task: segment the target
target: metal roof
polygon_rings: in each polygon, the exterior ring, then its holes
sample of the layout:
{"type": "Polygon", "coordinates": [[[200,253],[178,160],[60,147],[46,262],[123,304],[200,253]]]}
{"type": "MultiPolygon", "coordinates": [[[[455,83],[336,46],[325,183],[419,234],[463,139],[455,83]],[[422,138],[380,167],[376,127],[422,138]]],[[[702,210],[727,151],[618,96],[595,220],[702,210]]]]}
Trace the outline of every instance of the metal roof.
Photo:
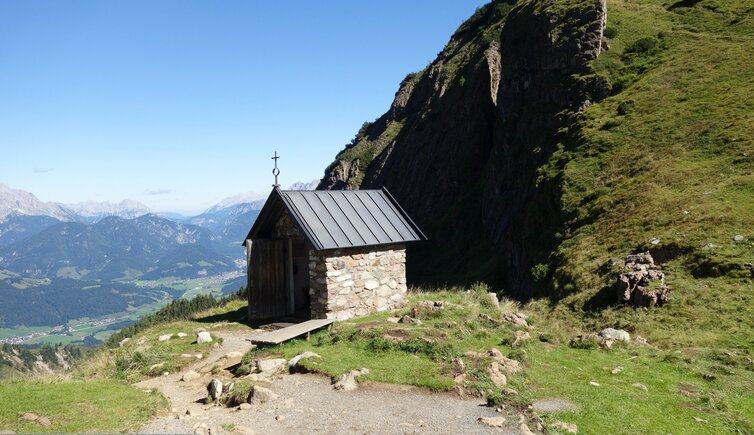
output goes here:
{"type": "Polygon", "coordinates": [[[276,187],[269,197],[247,237],[252,239],[260,233],[265,226],[274,225],[282,211],[280,204],[288,211],[292,219],[315,250],[319,250],[400,243],[426,240],[424,234],[399,205],[386,189],[379,190],[293,191],[282,191],[276,187]]]}

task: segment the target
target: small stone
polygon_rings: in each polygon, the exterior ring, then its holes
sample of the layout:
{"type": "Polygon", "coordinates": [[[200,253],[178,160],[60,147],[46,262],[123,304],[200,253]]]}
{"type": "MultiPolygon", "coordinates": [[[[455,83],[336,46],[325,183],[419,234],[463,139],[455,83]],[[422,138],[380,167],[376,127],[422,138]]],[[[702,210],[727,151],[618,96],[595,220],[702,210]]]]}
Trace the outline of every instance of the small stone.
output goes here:
{"type": "Polygon", "coordinates": [[[646,339],[641,336],[637,335],[634,340],[635,340],[635,343],[642,346],[647,346],[649,345],[646,339]]]}
{"type": "Polygon", "coordinates": [[[398,317],[388,317],[386,320],[391,323],[399,323],[401,319],[398,317]]]}
{"type": "Polygon", "coordinates": [[[273,374],[282,371],[286,365],[287,361],[286,359],[278,358],[277,359],[259,360],[255,360],[254,365],[259,372],[262,373],[273,374]]]}
{"type": "Polygon", "coordinates": [[[205,331],[202,331],[197,334],[197,342],[198,344],[209,343],[213,341],[213,340],[209,332],[205,331]]]}
{"type": "Polygon", "coordinates": [[[631,385],[633,386],[633,387],[641,389],[646,392],[648,392],[648,388],[643,384],[639,383],[635,383],[631,385]]]}
{"type": "Polygon", "coordinates": [[[119,342],[119,347],[122,347],[132,339],[130,338],[125,338],[119,342]]]}
{"type": "Polygon", "coordinates": [[[613,375],[621,373],[623,371],[623,367],[616,367],[611,370],[611,374],[613,374],[613,375]]]}
{"type": "Polygon", "coordinates": [[[281,422],[285,420],[286,418],[286,417],[282,415],[278,415],[275,417],[276,421],[281,422]]]}
{"type": "Polygon", "coordinates": [[[661,240],[657,238],[654,238],[650,239],[650,244],[654,245],[658,245],[661,241],[661,240]]]}
{"type": "Polygon", "coordinates": [[[494,362],[487,368],[487,373],[490,379],[496,387],[501,387],[507,385],[507,379],[504,373],[503,374],[504,369],[499,362],[494,362]]]}
{"type": "Polygon", "coordinates": [[[615,341],[619,341],[630,342],[630,334],[624,330],[611,328],[605,328],[598,333],[598,336],[603,338],[610,339],[615,341]]]}
{"type": "Polygon", "coordinates": [[[265,403],[276,399],[279,397],[276,393],[269,389],[258,385],[254,385],[251,392],[250,397],[253,403],[265,403]]]}
{"type": "Polygon", "coordinates": [[[40,417],[39,416],[33,413],[26,412],[26,413],[21,414],[19,417],[20,419],[28,421],[34,421],[38,419],[40,417]]]}
{"type": "Polygon", "coordinates": [[[692,419],[696,422],[704,424],[707,424],[708,422],[708,421],[699,417],[693,416],[692,419]]]}
{"type": "Polygon", "coordinates": [[[160,342],[170,340],[173,336],[174,334],[171,333],[169,334],[160,335],[158,338],[158,342],[159,340],[160,342]]]}
{"type": "Polygon", "coordinates": [[[703,246],[703,249],[707,250],[711,250],[716,248],[718,247],[716,244],[712,243],[708,243],[703,246]]]}
{"type": "Polygon", "coordinates": [[[211,400],[215,401],[219,399],[222,394],[223,388],[223,384],[219,379],[213,378],[210,382],[207,387],[208,394],[211,400]]]}
{"type": "Polygon", "coordinates": [[[592,381],[589,382],[590,385],[597,387],[598,387],[601,385],[597,382],[592,380],[592,381]]]}
{"type": "Polygon", "coordinates": [[[358,383],[355,377],[370,373],[367,368],[363,368],[358,370],[352,370],[342,375],[335,380],[333,388],[337,390],[350,391],[354,390],[358,388],[358,383]]]}
{"type": "Polygon", "coordinates": [[[252,408],[252,405],[249,403],[244,402],[239,405],[238,410],[247,410],[252,408]]]}
{"type": "Polygon", "coordinates": [[[201,376],[200,374],[192,370],[188,371],[182,375],[181,380],[181,381],[186,382],[187,382],[200,378],[201,376]]]}
{"type": "Polygon", "coordinates": [[[402,323],[410,323],[418,325],[420,325],[422,324],[421,320],[417,319],[414,318],[407,315],[404,315],[400,320],[399,322],[402,323]]]}
{"type": "Polygon", "coordinates": [[[490,301],[496,309],[500,310],[500,304],[496,293],[492,292],[491,292],[487,294],[490,301]]]}
{"type": "Polygon", "coordinates": [[[501,417],[481,417],[477,420],[483,424],[491,427],[495,427],[500,428],[504,426],[506,420],[505,417],[499,416],[501,417]]]}
{"type": "Polygon", "coordinates": [[[744,240],[744,236],[739,234],[733,236],[733,240],[739,242],[737,241],[742,241],[744,240]]]}
{"type": "Polygon", "coordinates": [[[187,335],[189,334],[182,332],[180,332],[176,334],[177,337],[182,338],[189,336],[187,335]]]}

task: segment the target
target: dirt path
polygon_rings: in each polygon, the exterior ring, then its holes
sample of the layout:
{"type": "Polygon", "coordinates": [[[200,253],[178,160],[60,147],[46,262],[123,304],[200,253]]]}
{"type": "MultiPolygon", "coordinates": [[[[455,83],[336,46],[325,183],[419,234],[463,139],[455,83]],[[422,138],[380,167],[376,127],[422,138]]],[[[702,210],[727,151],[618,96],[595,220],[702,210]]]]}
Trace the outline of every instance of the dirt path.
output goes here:
{"type": "MultiPolygon", "coordinates": [[[[174,413],[154,419],[141,429],[140,433],[209,433],[215,435],[226,433],[245,434],[321,433],[396,434],[430,433],[434,434],[519,433],[519,419],[516,415],[507,416],[504,428],[490,428],[478,422],[478,417],[501,417],[501,414],[486,406],[480,399],[459,397],[452,393],[432,393],[419,388],[371,383],[364,383],[358,390],[349,392],[333,390],[329,378],[320,375],[308,374],[283,375],[273,380],[271,390],[280,395],[278,399],[243,410],[205,405],[200,401],[206,396],[206,387],[213,375],[206,374],[194,381],[182,382],[180,373],[139,382],[136,386],[143,389],[159,389],[171,402],[174,413]],[[187,409],[191,415],[185,415],[187,409]]],[[[198,370],[202,367],[213,364],[229,352],[244,352],[252,346],[245,338],[248,334],[212,331],[224,339],[223,345],[214,349],[208,357],[195,363],[190,369],[198,370]]]]}

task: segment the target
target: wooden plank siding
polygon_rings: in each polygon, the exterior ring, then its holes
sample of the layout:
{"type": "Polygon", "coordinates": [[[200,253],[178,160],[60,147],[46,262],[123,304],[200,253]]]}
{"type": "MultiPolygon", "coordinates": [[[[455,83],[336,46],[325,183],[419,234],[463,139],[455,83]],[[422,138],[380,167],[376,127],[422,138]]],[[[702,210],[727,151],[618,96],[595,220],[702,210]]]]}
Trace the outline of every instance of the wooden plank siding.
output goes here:
{"type": "Polygon", "coordinates": [[[255,239],[252,244],[251,263],[251,282],[249,294],[250,316],[252,320],[265,319],[286,315],[287,299],[285,269],[285,239],[255,239]]]}

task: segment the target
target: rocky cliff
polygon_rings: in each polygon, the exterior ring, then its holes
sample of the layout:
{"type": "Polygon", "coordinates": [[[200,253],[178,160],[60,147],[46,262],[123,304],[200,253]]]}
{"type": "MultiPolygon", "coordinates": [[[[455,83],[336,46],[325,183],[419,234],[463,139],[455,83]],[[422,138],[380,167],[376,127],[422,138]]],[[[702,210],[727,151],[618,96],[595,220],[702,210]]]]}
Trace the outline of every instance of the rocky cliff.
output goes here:
{"type": "Polygon", "coordinates": [[[534,0],[517,2],[495,1],[481,8],[459,28],[436,59],[425,70],[406,76],[388,112],[363,128],[326,171],[320,189],[388,188],[430,237],[430,242],[413,248],[409,256],[409,279],[413,281],[458,282],[484,279],[520,296],[531,296],[533,288],[530,270],[554,248],[555,234],[562,225],[557,186],[538,183],[538,171],[550,157],[580,109],[609,92],[590,71],[590,62],[600,54],[607,13],[604,0],[534,0]]]}

